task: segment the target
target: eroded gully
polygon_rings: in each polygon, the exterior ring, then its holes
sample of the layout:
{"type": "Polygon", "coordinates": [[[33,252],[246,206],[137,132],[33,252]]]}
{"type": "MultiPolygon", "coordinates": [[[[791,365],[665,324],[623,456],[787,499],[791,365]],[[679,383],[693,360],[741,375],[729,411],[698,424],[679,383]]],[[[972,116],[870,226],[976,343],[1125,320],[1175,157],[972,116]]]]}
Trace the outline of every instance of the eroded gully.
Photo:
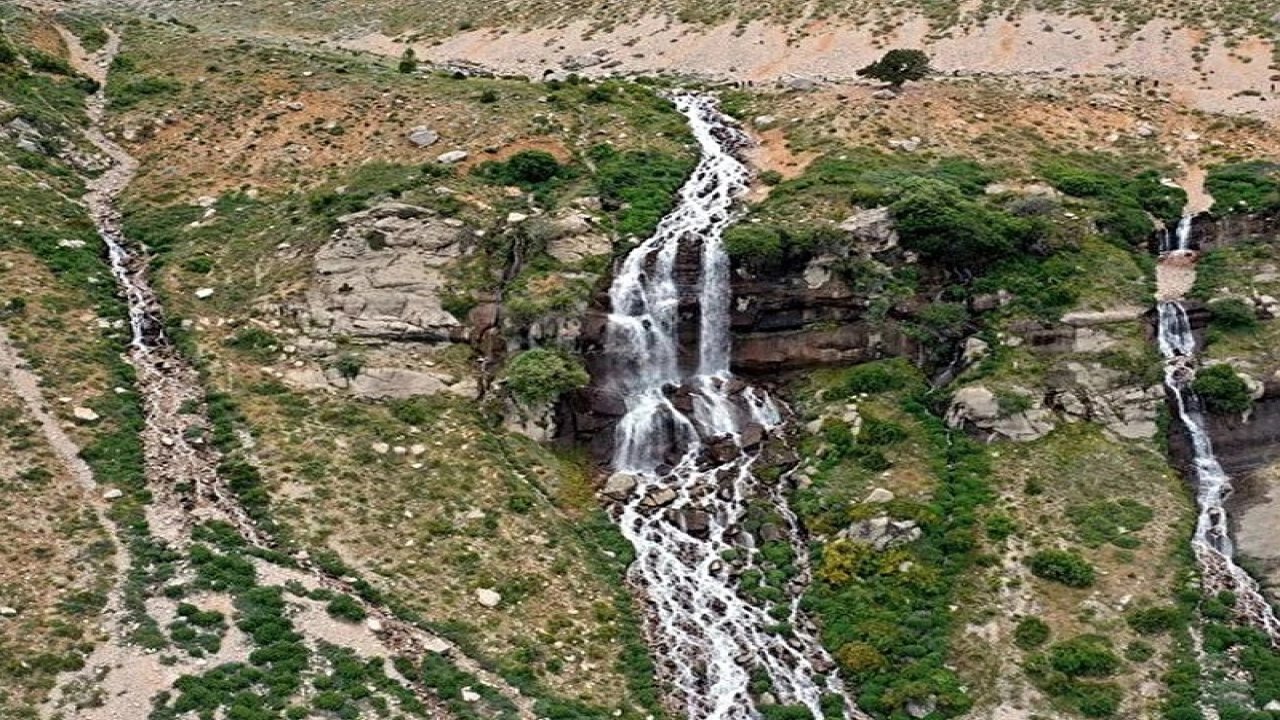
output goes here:
{"type": "MultiPolygon", "coordinates": [[[[86,100],[90,124],[84,137],[112,162],[108,170],[88,183],[84,201],[105,245],[111,272],[127,305],[130,329],[128,360],[137,372],[137,389],[143,400],[145,426],[142,435],[147,485],[154,498],[146,510],[151,534],[176,548],[187,546],[193,526],[211,520],[229,523],[253,547],[280,551],[277,542],[255,524],[218,472],[219,453],[187,430],[209,426],[200,374],[167,338],[161,304],[149,281],[145,254],[126,240],[117,200],[136,174],[139,163],[103,131],[107,74],[120,46],[120,36],[108,30],[108,41],[98,53],[88,54],[69,30],[59,29],[67,43],[75,69],[99,82],[99,90],[86,100]]],[[[443,653],[457,666],[512,701],[523,720],[535,718],[531,699],[465,654],[450,641],[396,617],[383,606],[362,599],[349,580],[324,571],[304,553],[296,553],[291,562],[308,584],[346,593],[363,605],[385,655],[418,658],[429,652],[443,653]]],[[[150,691],[167,689],[130,674],[143,659],[125,641],[122,628],[115,628],[110,642],[100,647],[86,664],[91,668],[107,668],[98,683],[119,690],[95,716],[122,717],[150,705],[150,691]]],[[[432,692],[413,680],[408,681],[417,696],[440,717],[449,716],[432,692]]]]}

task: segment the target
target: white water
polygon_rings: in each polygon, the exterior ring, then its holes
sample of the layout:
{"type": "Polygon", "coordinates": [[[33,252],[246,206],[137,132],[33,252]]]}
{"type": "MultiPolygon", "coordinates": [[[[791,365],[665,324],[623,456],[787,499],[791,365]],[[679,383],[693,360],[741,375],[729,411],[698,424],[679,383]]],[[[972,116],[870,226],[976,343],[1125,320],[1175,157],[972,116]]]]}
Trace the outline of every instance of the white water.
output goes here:
{"type": "MultiPolygon", "coordinates": [[[[1166,361],[1165,384],[1175,401],[1179,416],[1191,442],[1193,454],[1193,468],[1198,515],[1192,546],[1207,592],[1229,591],[1236,596],[1236,611],[1239,617],[1266,633],[1274,644],[1280,645],[1280,621],[1260,591],[1257,582],[1233,561],[1234,549],[1229,533],[1228,515],[1224,504],[1232,489],[1231,480],[1216,458],[1205,421],[1202,400],[1190,389],[1195,373],[1195,338],[1184,306],[1176,300],[1158,303],[1158,345],[1166,361]]],[[[1161,248],[1168,252],[1185,252],[1190,250],[1190,216],[1179,222],[1172,247],[1161,248]]]]}
{"type": "MultiPolygon", "coordinates": [[[[844,694],[836,677],[817,670],[833,666],[792,599],[787,606],[793,637],[766,631],[779,621],[739,595],[731,565],[721,560],[724,552],[745,552],[738,526],[751,498],[772,498],[786,522],[803,581],[807,581],[806,551],[798,537],[794,516],[785,506],[779,492],[762,489],[753,476],[754,453],[742,448],[744,433],[778,428],[782,414],[766,393],[737,383],[729,373],[729,265],[720,236],[733,218],[734,204],[749,184],[749,170],[731,154],[745,140],[706,96],[688,94],[675,97],[676,107],[687,116],[703,156],[679,195],[677,205],[653,234],[625,259],[610,289],[611,307],[606,339],[613,389],[626,399],[626,414],[617,424],[613,469],[637,476],[636,492],[620,512],[620,529],[637,550],[632,574],[651,600],[655,648],[689,719],[759,718],[748,685],[753,667],[767,672],[779,703],[806,705],[817,718],[823,693],[844,694]],[[681,293],[689,300],[697,293],[697,326],[685,335],[698,338],[697,352],[680,353],[681,293]],[[700,245],[698,287],[681,287],[676,269],[682,245],[687,255],[700,245]],[[705,452],[711,444],[729,448],[730,460],[708,461],[705,452]],[[674,500],[656,508],[645,499],[662,492],[675,494],[674,500]],[[705,518],[707,531],[689,532],[690,517],[705,518]],[[688,397],[688,404],[672,402],[677,387],[688,397]]],[[[846,698],[846,717],[863,717],[846,698]]]]}

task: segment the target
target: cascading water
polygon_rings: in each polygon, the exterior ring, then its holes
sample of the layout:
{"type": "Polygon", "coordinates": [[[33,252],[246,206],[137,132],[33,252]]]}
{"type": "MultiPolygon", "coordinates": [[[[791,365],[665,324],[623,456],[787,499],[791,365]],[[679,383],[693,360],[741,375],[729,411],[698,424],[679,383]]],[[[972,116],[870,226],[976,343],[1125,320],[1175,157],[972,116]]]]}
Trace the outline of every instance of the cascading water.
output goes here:
{"type": "MultiPolygon", "coordinates": [[[[1233,561],[1234,550],[1229,533],[1228,518],[1224,503],[1232,488],[1231,481],[1216,458],[1204,418],[1202,402],[1190,387],[1195,375],[1195,340],[1185,307],[1178,300],[1165,300],[1158,304],[1158,344],[1165,361],[1165,385],[1174,400],[1181,421],[1191,442],[1198,517],[1192,544],[1206,590],[1212,593],[1227,591],[1236,596],[1235,610],[1239,616],[1267,634],[1273,644],[1280,646],[1280,620],[1260,591],[1257,582],[1233,561]]],[[[1179,223],[1170,247],[1165,247],[1164,260],[1169,254],[1190,252],[1190,215],[1179,223]]]]}
{"type": "Polygon", "coordinates": [[[768,629],[780,620],[739,594],[735,574],[724,558],[743,551],[738,527],[752,498],[773,498],[789,526],[791,542],[803,567],[805,550],[797,538],[795,519],[778,494],[759,487],[751,469],[756,458],[746,435],[779,427],[782,415],[768,394],[735,381],[729,373],[729,263],[722,246],[721,234],[732,220],[735,201],[745,191],[751,174],[732,153],[746,138],[719,113],[712,98],[681,93],[674,102],[688,119],[703,156],[656,232],[626,257],[610,289],[611,309],[606,338],[613,390],[625,399],[626,412],[617,425],[613,469],[634,476],[637,488],[619,513],[620,529],[637,550],[632,575],[651,601],[654,643],[689,719],[759,718],[749,687],[753,671],[768,673],[778,702],[805,705],[819,719],[824,695],[837,695],[845,717],[864,717],[844,695],[829,657],[809,631],[794,599],[784,610],[794,629],[790,638],[768,629]],[[682,245],[700,248],[696,358],[680,352],[680,283],[676,270],[682,245]]]}

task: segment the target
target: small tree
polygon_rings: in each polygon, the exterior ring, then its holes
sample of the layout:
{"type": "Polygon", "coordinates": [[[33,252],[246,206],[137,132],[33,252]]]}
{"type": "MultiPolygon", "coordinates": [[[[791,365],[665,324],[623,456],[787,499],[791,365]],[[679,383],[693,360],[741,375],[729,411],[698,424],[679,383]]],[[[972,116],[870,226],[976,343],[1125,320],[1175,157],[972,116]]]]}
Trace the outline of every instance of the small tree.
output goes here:
{"type": "Polygon", "coordinates": [[[398,72],[407,74],[412,73],[417,70],[417,60],[415,50],[411,47],[406,47],[398,64],[398,72]]]}
{"type": "Polygon", "coordinates": [[[561,393],[588,385],[590,379],[589,374],[576,359],[556,350],[536,348],[518,354],[508,363],[504,377],[507,389],[517,402],[530,407],[554,401],[561,393]]]}
{"type": "Polygon", "coordinates": [[[921,80],[931,72],[929,57],[922,51],[914,49],[894,49],[888,51],[881,59],[864,67],[857,71],[858,75],[890,83],[895,89],[901,87],[904,82],[921,80]]]}

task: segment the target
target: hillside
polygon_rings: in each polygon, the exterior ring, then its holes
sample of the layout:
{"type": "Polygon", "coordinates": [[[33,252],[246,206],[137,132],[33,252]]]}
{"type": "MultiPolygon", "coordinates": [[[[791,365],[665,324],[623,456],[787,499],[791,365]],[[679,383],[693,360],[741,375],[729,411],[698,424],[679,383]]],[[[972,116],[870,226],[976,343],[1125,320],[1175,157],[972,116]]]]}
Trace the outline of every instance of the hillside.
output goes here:
{"type": "Polygon", "coordinates": [[[1280,714],[1274,490],[1280,435],[1274,416],[1280,134],[1275,133],[1272,7],[1259,3],[1180,4],[720,3],[104,2],[0,7],[0,279],[0,411],[6,426],[0,473],[12,543],[0,559],[0,718],[1000,718],[1265,718],[1280,714]],[[925,47],[932,76],[890,90],[854,72],[896,46],[925,47]],[[1220,462],[1238,489],[1224,503],[1206,494],[1206,461],[1220,462]]]}

